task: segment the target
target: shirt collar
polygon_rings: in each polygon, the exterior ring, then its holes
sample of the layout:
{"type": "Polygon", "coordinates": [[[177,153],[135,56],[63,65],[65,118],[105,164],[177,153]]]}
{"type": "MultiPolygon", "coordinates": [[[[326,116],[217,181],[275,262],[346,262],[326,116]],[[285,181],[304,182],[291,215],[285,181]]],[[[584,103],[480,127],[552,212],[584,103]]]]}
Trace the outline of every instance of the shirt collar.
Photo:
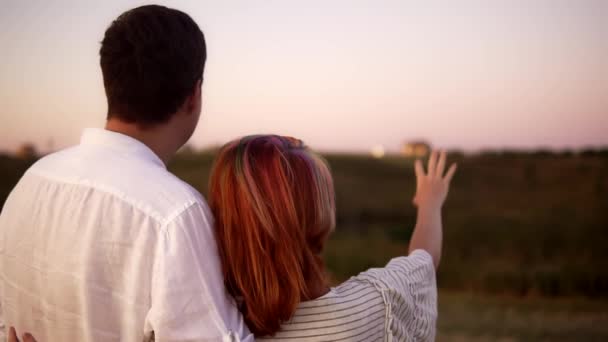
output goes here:
{"type": "Polygon", "coordinates": [[[86,128],[81,137],[80,145],[98,146],[102,146],[126,152],[133,155],[137,158],[143,159],[166,169],[166,166],[163,162],[150,148],[140,141],[127,135],[116,132],[98,128],[86,128]]]}

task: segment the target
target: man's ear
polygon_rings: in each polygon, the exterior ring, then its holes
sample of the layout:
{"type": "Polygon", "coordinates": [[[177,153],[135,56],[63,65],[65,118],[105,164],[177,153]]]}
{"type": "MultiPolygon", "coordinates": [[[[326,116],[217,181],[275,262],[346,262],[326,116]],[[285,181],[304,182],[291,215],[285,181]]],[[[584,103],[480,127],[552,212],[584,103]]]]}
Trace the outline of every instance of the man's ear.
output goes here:
{"type": "Polygon", "coordinates": [[[203,100],[201,95],[202,91],[202,80],[203,79],[199,78],[194,87],[191,93],[191,94],[187,97],[185,105],[186,104],[187,113],[193,113],[199,105],[199,102],[203,100]]]}

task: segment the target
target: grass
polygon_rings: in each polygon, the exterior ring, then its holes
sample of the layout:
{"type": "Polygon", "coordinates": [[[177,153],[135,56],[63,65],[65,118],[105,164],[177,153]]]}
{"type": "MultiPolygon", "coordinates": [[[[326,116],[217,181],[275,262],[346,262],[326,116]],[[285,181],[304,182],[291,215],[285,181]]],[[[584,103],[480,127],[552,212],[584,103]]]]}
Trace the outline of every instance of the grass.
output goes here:
{"type": "Polygon", "coordinates": [[[439,312],[437,341],[608,341],[608,300],[593,300],[579,297],[571,298],[555,298],[551,299],[534,297],[493,296],[444,291],[439,293],[439,312]]]}

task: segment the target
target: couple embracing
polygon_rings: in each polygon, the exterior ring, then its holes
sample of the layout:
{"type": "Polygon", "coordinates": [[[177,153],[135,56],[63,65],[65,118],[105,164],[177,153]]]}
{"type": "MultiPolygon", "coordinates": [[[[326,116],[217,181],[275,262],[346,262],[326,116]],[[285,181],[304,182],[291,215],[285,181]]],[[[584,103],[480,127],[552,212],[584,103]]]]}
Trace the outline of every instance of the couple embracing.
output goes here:
{"type": "Polygon", "coordinates": [[[189,140],[199,120],[206,49],[203,33],[186,13],[160,6],[150,5],[133,9],[120,15],[107,29],[100,48],[100,62],[108,104],[106,128],[85,130],[79,145],[43,157],[27,171],[7,199],[0,217],[0,339],[16,339],[15,331],[26,334],[22,339],[44,341],[247,341],[259,340],[300,341],[421,341],[434,340],[437,314],[436,272],[442,248],[441,210],[455,166],[446,171],[446,153],[432,153],[425,171],[420,161],[416,162],[417,191],[414,200],[419,214],[409,249],[382,268],[370,269],[333,288],[328,284],[321,255],[327,238],[335,228],[335,207],[332,177],[325,160],[297,139],[278,135],[252,135],[229,142],[219,151],[210,176],[207,202],[197,191],[166,170],[166,164],[181,146],[189,140]]]}

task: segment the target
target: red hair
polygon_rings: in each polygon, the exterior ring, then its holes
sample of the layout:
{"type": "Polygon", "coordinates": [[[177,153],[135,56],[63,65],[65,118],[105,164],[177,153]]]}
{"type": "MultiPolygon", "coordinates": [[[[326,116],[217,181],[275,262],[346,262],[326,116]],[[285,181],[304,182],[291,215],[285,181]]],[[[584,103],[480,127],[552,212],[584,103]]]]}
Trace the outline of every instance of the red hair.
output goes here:
{"type": "Polygon", "coordinates": [[[320,254],[327,236],[335,227],[335,208],[333,182],[328,168],[323,159],[304,146],[302,142],[293,138],[271,135],[246,137],[229,143],[221,149],[212,169],[209,187],[209,204],[215,218],[216,234],[225,282],[227,289],[240,303],[240,309],[249,328],[256,336],[271,335],[279,330],[281,323],[291,318],[299,302],[311,299],[319,285],[325,285],[325,274],[320,254]]]}

